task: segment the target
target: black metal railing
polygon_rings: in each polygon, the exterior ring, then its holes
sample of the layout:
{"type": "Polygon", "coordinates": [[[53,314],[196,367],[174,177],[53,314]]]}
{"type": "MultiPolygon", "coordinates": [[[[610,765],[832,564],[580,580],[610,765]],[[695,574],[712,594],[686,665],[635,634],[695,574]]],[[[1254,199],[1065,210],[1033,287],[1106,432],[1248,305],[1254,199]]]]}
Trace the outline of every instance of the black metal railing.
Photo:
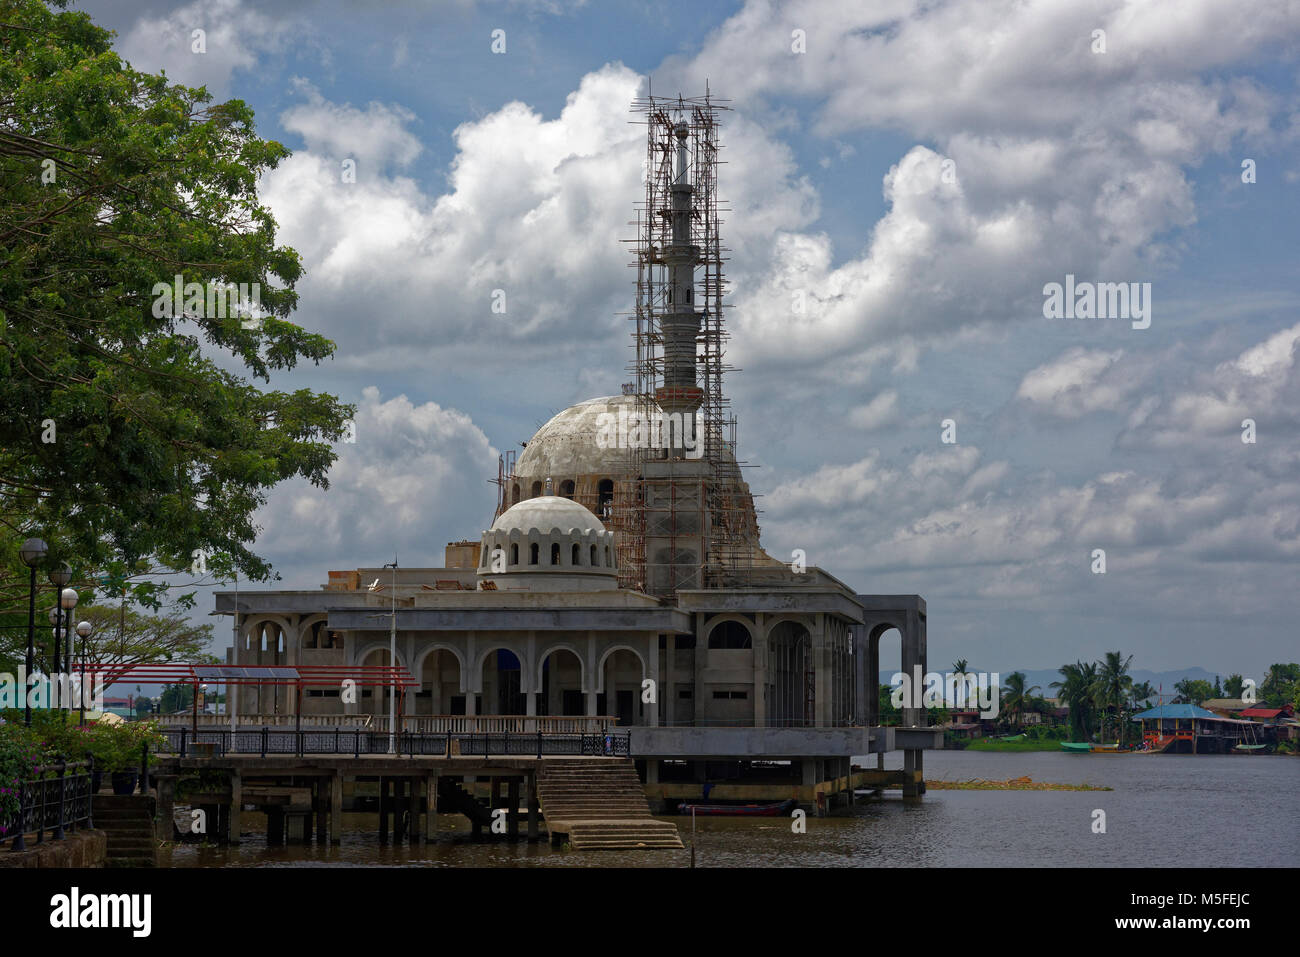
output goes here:
{"type": "MultiPolygon", "coordinates": [[[[389,733],[351,728],[297,730],[265,727],[245,730],[163,729],[168,752],[179,757],[223,757],[229,754],[248,755],[304,755],[317,754],[366,756],[390,754],[389,733]]],[[[476,733],[401,732],[392,736],[391,744],[398,756],[525,756],[564,755],[630,757],[630,736],[628,731],[611,729],[597,733],[522,733],[518,732],[476,733]]]]}
{"type": "Polygon", "coordinates": [[[47,830],[52,840],[63,840],[68,830],[76,831],[79,826],[93,828],[92,806],[93,800],[93,758],[89,754],[85,761],[69,762],[62,759],[33,769],[34,777],[18,782],[18,810],[6,818],[0,816],[0,842],[11,838],[11,851],[26,850],[25,835],[35,831],[37,844],[44,843],[47,830]]]}

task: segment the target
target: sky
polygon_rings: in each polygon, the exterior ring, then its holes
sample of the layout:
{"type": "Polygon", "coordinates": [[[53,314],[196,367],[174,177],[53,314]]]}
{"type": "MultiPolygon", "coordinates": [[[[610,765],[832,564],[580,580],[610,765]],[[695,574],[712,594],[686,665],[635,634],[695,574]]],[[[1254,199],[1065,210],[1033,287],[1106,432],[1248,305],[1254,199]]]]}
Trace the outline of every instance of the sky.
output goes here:
{"type": "Polygon", "coordinates": [[[492,519],[498,458],[571,403],[619,392],[631,357],[629,252],[645,145],[628,106],[644,92],[725,97],[719,191],[727,203],[729,394],[768,553],[788,561],[794,549],[862,593],[924,595],[932,669],[964,657],[974,671],[1052,668],[1119,649],[1152,671],[1196,666],[1261,679],[1270,662],[1300,660],[1300,271],[1296,267],[1300,213],[1300,3],[1295,0],[928,0],[587,3],[564,0],[449,0],[434,2],[79,0],[133,65],[253,106],[260,134],[294,151],[261,181],[260,194],[305,265],[295,322],[338,343],[334,360],[274,378],[273,387],[321,389],[357,405],[355,443],[340,444],[328,492],[294,480],[268,493],[256,547],[281,577],[261,587],[318,588],[331,568],[440,565],[445,542],[479,535],[492,519]],[[1050,284],[1126,283],[1146,317],[1048,315],[1050,284]]]}

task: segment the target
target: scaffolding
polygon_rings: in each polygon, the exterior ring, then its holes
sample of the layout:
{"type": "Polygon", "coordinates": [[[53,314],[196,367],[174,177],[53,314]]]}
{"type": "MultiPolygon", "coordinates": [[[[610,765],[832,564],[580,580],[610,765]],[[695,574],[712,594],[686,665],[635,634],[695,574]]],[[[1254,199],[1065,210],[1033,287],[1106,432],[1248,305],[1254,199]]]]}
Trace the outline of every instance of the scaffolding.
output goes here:
{"type": "Polygon", "coordinates": [[[628,451],[626,472],[616,483],[611,525],[617,533],[620,584],[669,598],[680,588],[720,587],[740,583],[751,564],[758,541],[752,499],[747,493],[736,457],[736,422],[722,389],[723,374],[734,370],[725,361],[725,252],[720,233],[722,205],[718,199],[719,114],[729,108],[706,92],[702,98],[638,97],[631,108],[647,129],[643,200],[638,204],[632,263],[636,276],[632,378],[623,391],[635,397],[635,412],[641,422],[664,413],[697,416],[695,441],[703,446],[702,454],[684,455],[681,448],[634,445],[628,451]],[[692,328],[694,363],[682,358],[681,328],[692,328]],[[690,222],[682,224],[687,202],[690,222]]]}

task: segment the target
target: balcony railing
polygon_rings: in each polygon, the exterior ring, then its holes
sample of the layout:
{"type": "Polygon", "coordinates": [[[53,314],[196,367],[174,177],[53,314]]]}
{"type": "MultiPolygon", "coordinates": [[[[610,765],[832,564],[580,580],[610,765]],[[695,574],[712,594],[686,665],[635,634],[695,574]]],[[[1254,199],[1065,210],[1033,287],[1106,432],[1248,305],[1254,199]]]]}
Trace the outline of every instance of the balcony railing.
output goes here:
{"type": "MultiPolygon", "coordinates": [[[[389,733],[347,728],[296,730],[266,726],[260,729],[229,730],[176,728],[163,730],[168,745],[164,752],[180,757],[223,757],[228,754],[247,755],[349,755],[356,757],[391,754],[389,733]]],[[[393,735],[391,743],[397,756],[532,756],[559,755],[625,757],[630,756],[629,732],[610,728],[596,733],[431,733],[404,731],[393,735]]]]}
{"type": "MultiPolygon", "coordinates": [[[[435,715],[409,715],[398,719],[398,730],[416,733],[452,734],[534,734],[540,731],[545,734],[566,733],[570,734],[599,733],[618,723],[615,716],[435,715]]],[[[357,714],[303,715],[283,714],[236,714],[237,728],[299,728],[305,731],[320,728],[357,729],[388,733],[388,715],[357,714]]],[[[191,714],[159,715],[157,719],[161,728],[192,728],[196,722],[191,714]]],[[[229,730],[230,717],[226,715],[199,714],[197,720],[198,729],[229,730]]]]}

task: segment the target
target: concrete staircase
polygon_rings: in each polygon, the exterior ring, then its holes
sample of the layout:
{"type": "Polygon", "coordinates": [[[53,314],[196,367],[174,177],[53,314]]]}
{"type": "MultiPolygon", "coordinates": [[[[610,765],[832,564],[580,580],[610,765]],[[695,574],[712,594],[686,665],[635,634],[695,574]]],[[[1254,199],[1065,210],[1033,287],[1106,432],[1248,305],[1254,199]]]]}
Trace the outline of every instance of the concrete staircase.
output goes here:
{"type": "Polygon", "coordinates": [[[145,796],[122,796],[99,794],[93,797],[93,817],[96,828],[107,833],[107,867],[157,867],[157,842],[155,837],[153,800],[145,796]]]}
{"type": "Polygon", "coordinates": [[[632,760],[626,758],[546,759],[538,776],[538,797],[541,810],[553,840],[559,835],[567,835],[568,843],[576,849],[682,849],[683,845],[674,824],[653,819],[632,760]]]}

